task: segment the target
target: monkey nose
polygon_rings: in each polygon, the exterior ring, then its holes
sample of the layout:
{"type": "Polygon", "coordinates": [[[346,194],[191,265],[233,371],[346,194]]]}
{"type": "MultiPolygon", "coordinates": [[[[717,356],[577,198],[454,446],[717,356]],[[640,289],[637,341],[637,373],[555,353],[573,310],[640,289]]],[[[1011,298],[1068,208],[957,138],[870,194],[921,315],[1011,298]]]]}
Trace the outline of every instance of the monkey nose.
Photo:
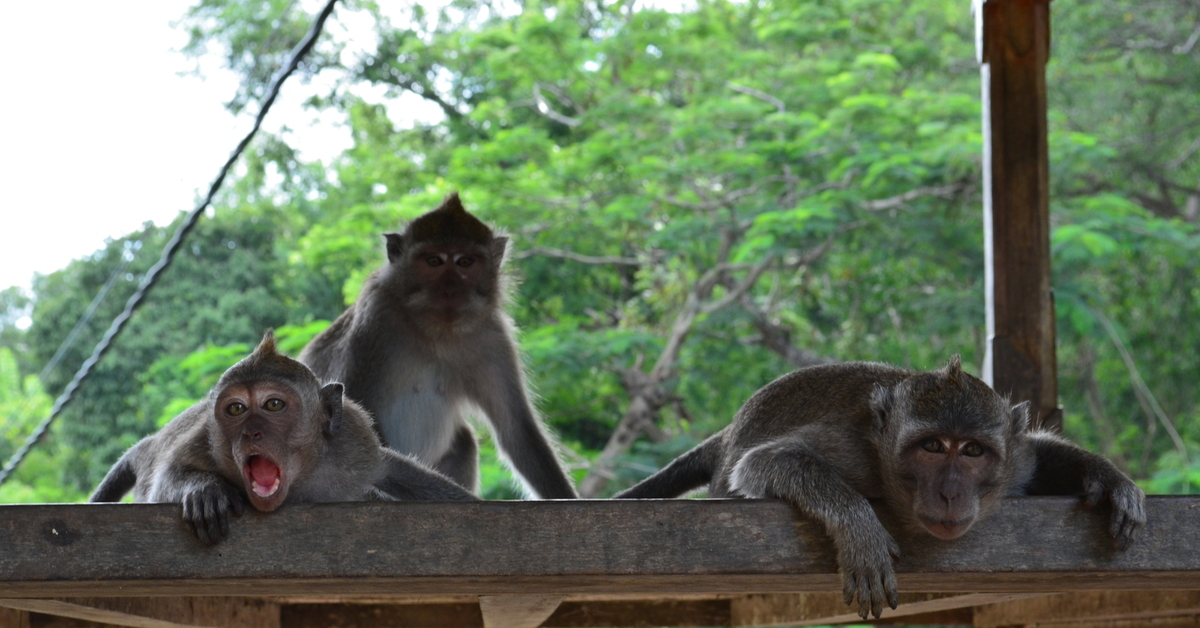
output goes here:
{"type": "Polygon", "coordinates": [[[254,431],[252,432],[244,432],[243,436],[247,439],[254,441],[261,440],[262,436],[262,431],[254,431]]]}

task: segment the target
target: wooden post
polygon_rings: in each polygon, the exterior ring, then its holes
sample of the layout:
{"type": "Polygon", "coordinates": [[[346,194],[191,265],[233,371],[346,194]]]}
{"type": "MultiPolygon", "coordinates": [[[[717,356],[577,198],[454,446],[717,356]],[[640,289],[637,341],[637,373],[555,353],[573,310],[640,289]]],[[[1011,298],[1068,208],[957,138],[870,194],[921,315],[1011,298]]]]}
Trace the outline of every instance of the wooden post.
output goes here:
{"type": "Polygon", "coordinates": [[[1057,403],[1054,302],[1050,281],[1049,224],[1049,176],[1047,134],[1045,66],[1050,52],[1049,0],[975,0],[977,43],[981,64],[984,143],[984,211],[986,278],[987,341],[983,378],[1001,394],[1011,394],[1014,402],[1030,401],[1034,424],[1057,430],[1061,428],[1061,412],[1057,403]]]}

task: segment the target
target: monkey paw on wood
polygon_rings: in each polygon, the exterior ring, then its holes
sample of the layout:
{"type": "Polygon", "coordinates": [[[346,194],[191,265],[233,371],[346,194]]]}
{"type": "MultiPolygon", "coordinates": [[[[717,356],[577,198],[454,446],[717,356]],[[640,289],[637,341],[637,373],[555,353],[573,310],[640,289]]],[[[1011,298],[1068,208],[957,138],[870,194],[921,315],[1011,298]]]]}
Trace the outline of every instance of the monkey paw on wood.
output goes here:
{"type": "Polygon", "coordinates": [[[871,517],[864,520],[847,534],[835,536],[835,544],[838,550],[837,554],[843,582],[843,602],[852,606],[857,599],[858,613],[864,620],[870,615],[880,618],[884,602],[892,609],[896,609],[898,604],[898,591],[892,558],[900,556],[900,548],[871,512],[871,517]]]}
{"type": "Polygon", "coordinates": [[[206,545],[214,545],[228,536],[230,515],[241,516],[244,511],[246,500],[239,490],[224,482],[215,482],[185,493],[182,499],[182,516],[184,521],[197,538],[206,545]]]}

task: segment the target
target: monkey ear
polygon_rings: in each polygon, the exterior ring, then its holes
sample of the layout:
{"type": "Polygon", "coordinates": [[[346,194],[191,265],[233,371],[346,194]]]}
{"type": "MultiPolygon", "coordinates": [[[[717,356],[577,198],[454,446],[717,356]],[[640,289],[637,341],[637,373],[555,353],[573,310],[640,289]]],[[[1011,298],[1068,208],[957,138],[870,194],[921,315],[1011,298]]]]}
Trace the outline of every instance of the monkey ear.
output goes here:
{"type": "Polygon", "coordinates": [[[395,263],[403,258],[403,238],[401,233],[383,233],[385,240],[386,250],[389,263],[395,263]]]}
{"type": "Polygon", "coordinates": [[[503,260],[508,242],[508,237],[504,236],[500,236],[492,238],[490,245],[489,244],[491,256],[495,263],[498,264],[503,260]]]}
{"type": "Polygon", "coordinates": [[[336,434],[340,428],[343,416],[343,404],[344,386],[339,382],[333,382],[322,387],[321,392],[322,404],[328,419],[322,429],[327,438],[336,434]]]}
{"type": "Polygon", "coordinates": [[[1031,403],[1027,400],[1016,405],[1011,408],[1012,424],[1012,434],[1017,435],[1025,432],[1028,428],[1030,420],[1030,411],[1031,403]]]}
{"type": "Polygon", "coordinates": [[[871,395],[869,404],[871,408],[873,416],[873,428],[878,433],[882,433],[887,426],[888,418],[894,404],[894,394],[892,389],[876,383],[874,387],[871,395]]]}

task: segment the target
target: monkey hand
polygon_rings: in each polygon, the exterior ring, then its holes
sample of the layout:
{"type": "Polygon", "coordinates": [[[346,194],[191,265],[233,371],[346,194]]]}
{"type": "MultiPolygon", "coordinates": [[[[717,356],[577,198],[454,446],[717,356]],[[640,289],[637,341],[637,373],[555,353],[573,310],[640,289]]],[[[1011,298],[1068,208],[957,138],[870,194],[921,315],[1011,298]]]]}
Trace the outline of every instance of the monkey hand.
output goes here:
{"type": "Polygon", "coordinates": [[[230,515],[239,516],[244,512],[245,498],[241,492],[223,481],[204,484],[185,493],[182,500],[184,520],[198,539],[206,545],[214,545],[228,536],[230,515]]]}
{"type": "Polygon", "coordinates": [[[1111,505],[1111,519],[1109,531],[1113,538],[1114,546],[1119,550],[1126,550],[1133,542],[1146,521],[1145,506],[1145,494],[1133,481],[1114,468],[1088,478],[1085,485],[1086,502],[1091,507],[1106,501],[1111,505]]]}
{"type": "Polygon", "coordinates": [[[898,604],[898,593],[892,557],[900,557],[900,550],[896,542],[872,513],[870,519],[860,520],[843,534],[834,536],[838,552],[837,557],[843,580],[843,601],[851,606],[857,598],[858,614],[865,620],[870,615],[880,618],[885,600],[890,608],[895,609],[898,604]]]}

